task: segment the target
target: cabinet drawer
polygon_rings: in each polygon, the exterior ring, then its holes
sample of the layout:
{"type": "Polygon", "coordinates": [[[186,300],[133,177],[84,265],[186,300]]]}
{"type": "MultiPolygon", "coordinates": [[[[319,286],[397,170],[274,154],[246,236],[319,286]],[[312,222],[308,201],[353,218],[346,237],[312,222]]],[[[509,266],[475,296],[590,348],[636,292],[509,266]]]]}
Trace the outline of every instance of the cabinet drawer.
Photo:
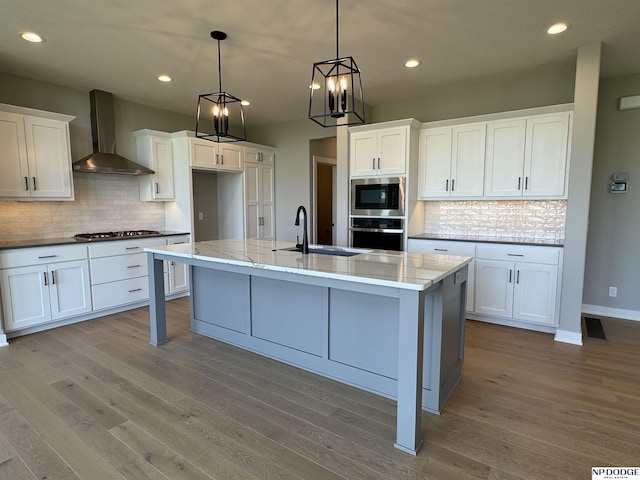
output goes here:
{"type": "Polygon", "coordinates": [[[87,249],[86,245],[66,245],[64,246],[51,246],[6,250],[0,253],[0,268],[9,268],[33,265],[40,265],[48,263],[55,263],[76,260],[82,260],[87,258],[87,249]]]}
{"type": "Polygon", "coordinates": [[[96,285],[95,284],[92,288],[94,310],[99,310],[142,301],[148,300],[149,297],[148,276],[96,285]]]}
{"type": "Polygon", "coordinates": [[[107,242],[100,242],[89,246],[89,258],[96,258],[139,253],[143,252],[144,248],[148,247],[161,246],[166,245],[165,237],[156,237],[152,238],[131,240],[122,240],[107,242]]]}
{"type": "Polygon", "coordinates": [[[138,253],[136,254],[90,259],[91,271],[91,283],[94,285],[145,276],[148,276],[147,257],[147,253],[138,253]]]}
{"type": "Polygon", "coordinates": [[[409,239],[409,243],[408,250],[414,252],[432,254],[438,254],[464,256],[475,257],[475,243],[433,240],[409,239]]]}
{"type": "Polygon", "coordinates": [[[511,245],[477,245],[476,256],[478,258],[493,260],[502,260],[520,262],[527,262],[543,264],[556,265],[559,263],[560,253],[560,249],[556,247],[542,247],[511,245]]]}

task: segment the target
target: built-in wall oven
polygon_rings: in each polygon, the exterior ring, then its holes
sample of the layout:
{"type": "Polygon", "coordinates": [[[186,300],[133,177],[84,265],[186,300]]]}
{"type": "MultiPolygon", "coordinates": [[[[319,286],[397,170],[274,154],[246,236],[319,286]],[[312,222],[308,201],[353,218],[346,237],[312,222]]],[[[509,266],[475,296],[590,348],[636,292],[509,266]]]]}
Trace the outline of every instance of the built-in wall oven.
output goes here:
{"type": "Polygon", "coordinates": [[[373,177],[373,178],[355,179],[351,179],[351,215],[360,216],[395,216],[400,217],[404,216],[405,177],[373,177]]]}
{"type": "Polygon", "coordinates": [[[387,250],[395,250],[400,251],[404,250],[404,220],[400,218],[362,217],[352,217],[350,230],[351,232],[351,245],[355,248],[367,248],[387,250]]]}

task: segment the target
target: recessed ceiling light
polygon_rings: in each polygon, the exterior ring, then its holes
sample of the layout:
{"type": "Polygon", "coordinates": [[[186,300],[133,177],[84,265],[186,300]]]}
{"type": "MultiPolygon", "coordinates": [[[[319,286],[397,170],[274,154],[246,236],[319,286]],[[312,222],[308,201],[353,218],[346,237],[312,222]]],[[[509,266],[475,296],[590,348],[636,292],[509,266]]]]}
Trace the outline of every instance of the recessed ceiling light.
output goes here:
{"type": "Polygon", "coordinates": [[[564,22],[559,22],[552,25],[547,29],[547,33],[552,35],[559,34],[564,32],[571,27],[570,26],[569,24],[564,22]]]}
{"type": "Polygon", "coordinates": [[[246,100],[241,100],[241,105],[244,106],[248,106],[250,105],[250,101],[246,100]]]}
{"type": "Polygon", "coordinates": [[[309,84],[309,88],[315,90],[317,90],[321,88],[319,84],[318,83],[314,83],[310,85],[309,84]]]}
{"type": "Polygon", "coordinates": [[[421,61],[417,59],[410,59],[405,62],[405,67],[409,68],[413,68],[418,67],[421,63],[421,61]]]}
{"type": "Polygon", "coordinates": [[[171,82],[173,79],[169,76],[165,74],[162,74],[158,76],[157,79],[162,82],[171,82]]]}
{"type": "Polygon", "coordinates": [[[39,43],[44,42],[44,40],[41,36],[36,33],[32,32],[21,32],[20,34],[21,38],[27,41],[34,43],[39,43]]]}

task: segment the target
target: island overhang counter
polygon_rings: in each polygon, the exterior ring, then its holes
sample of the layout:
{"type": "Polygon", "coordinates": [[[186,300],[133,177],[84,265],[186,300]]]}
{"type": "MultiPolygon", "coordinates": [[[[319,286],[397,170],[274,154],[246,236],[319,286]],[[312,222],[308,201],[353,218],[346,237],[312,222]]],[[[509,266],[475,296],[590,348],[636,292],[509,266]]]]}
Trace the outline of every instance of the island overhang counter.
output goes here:
{"type": "MultiPolygon", "coordinates": [[[[370,250],[351,256],[302,253],[290,250],[292,243],[259,240],[233,239],[146,248],[149,257],[150,307],[150,344],[157,346],[167,343],[163,260],[190,264],[192,331],[397,400],[396,447],[415,456],[421,444],[421,409],[438,413],[461,379],[464,337],[464,320],[468,256],[464,257],[370,250]]],[[[336,247],[348,254],[359,252],[336,247]]]]}

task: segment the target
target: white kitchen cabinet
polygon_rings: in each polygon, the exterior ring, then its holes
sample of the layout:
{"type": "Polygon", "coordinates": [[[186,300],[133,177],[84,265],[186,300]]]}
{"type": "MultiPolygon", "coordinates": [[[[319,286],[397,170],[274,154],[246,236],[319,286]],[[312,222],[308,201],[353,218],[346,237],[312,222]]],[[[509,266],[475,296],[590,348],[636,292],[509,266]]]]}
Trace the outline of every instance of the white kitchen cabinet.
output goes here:
{"type": "Polygon", "coordinates": [[[246,160],[245,165],[244,181],[245,211],[245,237],[269,240],[275,240],[275,211],[273,151],[265,150],[261,152],[253,152],[250,159],[270,158],[267,162],[261,160],[257,162],[246,160]]]}
{"type": "Polygon", "coordinates": [[[483,189],[486,125],[482,123],[449,127],[427,128],[420,131],[418,198],[426,200],[436,198],[455,198],[482,197],[483,189]]]}
{"type": "Polygon", "coordinates": [[[560,248],[501,245],[477,245],[476,257],[475,313],[544,325],[557,325],[557,305],[559,268],[561,253],[560,248]]]}
{"type": "Polygon", "coordinates": [[[0,272],[1,288],[6,331],[14,331],[90,312],[92,308],[86,246],[74,246],[46,247],[27,249],[7,250],[2,253],[0,261],[3,268],[0,272]]]}
{"type": "Polygon", "coordinates": [[[8,105],[0,104],[0,169],[3,173],[0,177],[0,197],[24,200],[73,200],[73,189],[69,132],[69,122],[75,117],[8,105]]]}
{"type": "Polygon", "coordinates": [[[485,178],[485,197],[534,197],[538,198],[561,197],[565,194],[566,175],[568,152],[568,139],[571,117],[570,111],[551,114],[538,115],[509,120],[489,122],[487,126],[487,152],[485,178]]]}
{"type": "Polygon", "coordinates": [[[217,143],[206,140],[193,137],[193,132],[180,132],[189,137],[189,148],[190,166],[197,169],[219,171],[237,171],[241,172],[243,169],[243,158],[244,154],[242,146],[236,143],[217,143]]]}
{"type": "Polygon", "coordinates": [[[351,177],[368,176],[380,176],[403,175],[407,172],[408,152],[408,143],[410,132],[410,126],[383,126],[386,124],[378,124],[374,130],[371,126],[353,127],[349,129],[350,148],[349,152],[350,170],[351,177]]]}
{"type": "Polygon", "coordinates": [[[155,171],[153,175],[141,175],[139,179],[140,201],[175,201],[174,166],[171,137],[168,133],[149,130],[141,130],[132,133],[136,137],[137,153],[137,162],[155,171]]]}
{"type": "MultiPolygon", "coordinates": [[[[185,264],[172,261],[167,264],[168,274],[168,283],[166,291],[166,295],[170,295],[185,292],[189,290],[189,266],[185,264]]],[[[184,243],[188,243],[190,239],[189,235],[183,235],[181,236],[175,236],[167,237],[167,245],[174,245],[184,243]]]]}
{"type": "Polygon", "coordinates": [[[120,240],[92,243],[89,247],[89,252],[91,271],[91,288],[94,310],[100,310],[148,300],[149,296],[147,255],[144,251],[144,247],[162,246],[166,245],[166,237],[155,237],[146,239],[120,240]]]}
{"type": "MultiPolygon", "coordinates": [[[[415,239],[409,238],[407,251],[428,254],[453,255],[475,258],[475,253],[476,247],[475,243],[471,242],[434,240],[426,239],[415,239]]],[[[466,312],[473,312],[475,300],[475,259],[468,265],[467,291],[466,308],[466,312]]]]}

